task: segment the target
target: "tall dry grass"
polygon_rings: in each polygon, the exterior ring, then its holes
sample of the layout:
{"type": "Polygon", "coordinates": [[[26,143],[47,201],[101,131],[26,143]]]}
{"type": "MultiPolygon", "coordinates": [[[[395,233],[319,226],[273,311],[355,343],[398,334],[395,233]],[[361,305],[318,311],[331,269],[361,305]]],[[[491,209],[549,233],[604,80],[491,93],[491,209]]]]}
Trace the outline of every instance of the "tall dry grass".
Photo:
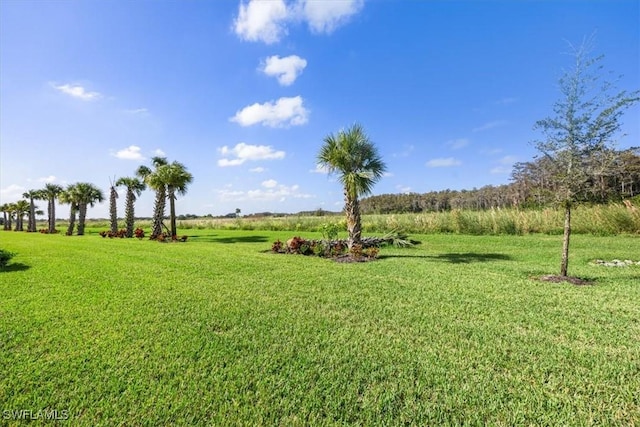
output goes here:
{"type": "MultiPolygon", "coordinates": [[[[539,233],[548,234],[563,234],[564,210],[556,208],[547,208],[540,210],[498,209],[483,211],[454,210],[447,212],[435,212],[411,214],[364,215],[362,219],[363,231],[367,233],[385,233],[395,230],[418,234],[449,233],[479,235],[519,235],[539,233]]],[[[201,229],[290,231],[320,232],[326,223],[335,223],[342,229],[346,229],[346,219],[341,216],[299,216],[294,215],[283,217],[202,218],[178,221],[178,230],[201,229]]],[[[572,232],[579,234],[606,235],[627,234],[640,234],[640,208],[631,203],[590,206],[577,206],[572,211],[572,232]]],[[[96,228],[108,228],[108,221],[91,221],[90,226],[96,228]]],[[[136,221],[136,227],[149,228],[151,221],[136,221]]],[[[58,228],[63,228],[62,222],[58,228]]]]}

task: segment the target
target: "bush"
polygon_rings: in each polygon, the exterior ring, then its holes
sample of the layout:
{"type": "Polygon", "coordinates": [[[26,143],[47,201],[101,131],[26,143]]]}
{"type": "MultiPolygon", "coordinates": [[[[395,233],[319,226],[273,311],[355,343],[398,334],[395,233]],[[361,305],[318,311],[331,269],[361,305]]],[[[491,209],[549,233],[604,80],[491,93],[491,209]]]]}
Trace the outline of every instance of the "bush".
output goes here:
{"type": "Polygon", "coordinates": [[[3,268],[7,266],[9,262],[15,255],[15,253],[12,253],[2,249],[0,249],[0,268],[3,268]]]}

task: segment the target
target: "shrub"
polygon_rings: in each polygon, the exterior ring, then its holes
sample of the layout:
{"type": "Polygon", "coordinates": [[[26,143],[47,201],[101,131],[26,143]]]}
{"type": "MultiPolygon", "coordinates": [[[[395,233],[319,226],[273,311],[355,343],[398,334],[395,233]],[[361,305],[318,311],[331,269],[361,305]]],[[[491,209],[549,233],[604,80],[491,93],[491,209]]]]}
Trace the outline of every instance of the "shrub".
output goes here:
{"type": "Polygon", "coordinates": [[[6,251],[7,250],[1,249],[0,250],[0,268],[3,268],[7,266],[9,262],[15,255],[14,253],[6,251]]]}

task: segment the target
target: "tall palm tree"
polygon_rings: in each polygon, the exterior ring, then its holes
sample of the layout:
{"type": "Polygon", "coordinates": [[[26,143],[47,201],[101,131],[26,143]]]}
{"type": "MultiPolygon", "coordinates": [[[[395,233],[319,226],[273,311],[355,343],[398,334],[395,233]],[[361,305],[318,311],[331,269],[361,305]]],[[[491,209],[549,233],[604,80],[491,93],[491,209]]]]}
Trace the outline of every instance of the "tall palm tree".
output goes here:
{"type": "Polygon", "coordinates": [[[41,198],[40,194],[41,190],[33,190],[33,189],[26,192],[22,195],[24,198],[29,199],[30,206],[29,209],[28,223],[27,232],[36,232],[36,220],[35,215],[37,206],[36,208],[35,204],[33,200],[41,198]]]}
{"type": "Polygon", "coordinates": [[[134,202],[142,193],[146,189],[146,185],[139,179],[135,177],[122,177],[117,180],[115,184],[117,187],[121,186],[125,186],[127,190],[126,199],[125,215],[126,227],[126,237],[133,237],[133,230],[135,218],[134,213],[134,202]]]}
{"type": "Polygon", "coordinates": [[[140,177],[148,187],[155,191],[156,195],[155,197],[153,218],[152,229],[150,239],[155,239],[162,234],[163,223],[166,201],[166,184],[159,178],[158,171],[159,168],[168,164],[166,157],[153,157],[152,160],[153,170],[145,166],[140,166],[136,172],[136,175],[140,177]]]}
{"type": "Polygon", "coordinates": [[[65,204],[69,204],[70,206],[69,224],[66,233],[69,236],[73,235],[75,227],[76,220],[76,216],[79,209],[77,198],[76,185],[72,184],[67,187],[59,196],[60,203],[65,204]]]}
{"type": "Polygon", "coordinates": [[[77,235],[84,235],[85,223],[88,206],[93,207],[96,202],[102,202],[104,199],[104,195],[102,191],[90,183],[82,183],[76,183],[74,192],[76,195],[76,201],[78,205],[79,218],[78,219],[78,228],[77,235]]]}
{"type": "Polygon", "coordinates": [[[191,173],[189,173],[184,165],[176,161],[175,161],[170,164],[159,167],[157,173],[160,181],[166,185],[167,191],[167,195],[170,205],[170,231],[172,236],[177,236],[177,231],[176,220],[175,201],[177,197],[176,194],[182,195],[186,194],[188,185],[193,181],[193,177],[191,173]]]}
{"type": "Polygon", "coordinates": [[[55,206],[56,199],[63,190],[62,186],[55,184],[47,183],[44,189],[42,189],[40,195],[43,199],[48,201],[48,232],[53,233],[57,232],[55,225],[56,225],[55,206]]]}
{"type": "Polygon", "coordinates": [[[344,189],[345,209],[347,224],[349,248],[360,243],[362,230],[361,219],[358,197],[370,194],[374,184],[383,176],[386,166],[379,155],[375,146],[370,140],[360,124],[354,124],[351,128],[339,131],[337,135],[331,134],[324,138],[324,143],[317,157],[318,165],[325,168],[331,173],[337,173],[344,189]]]}
{"type": "Polygon", "coordinates": [[[15,227],[15,231],[24,231],[23,223],[24,217],[29,211],[29,202],[23,199],[14,203],[14,208],[16,223],[15,227]]]}

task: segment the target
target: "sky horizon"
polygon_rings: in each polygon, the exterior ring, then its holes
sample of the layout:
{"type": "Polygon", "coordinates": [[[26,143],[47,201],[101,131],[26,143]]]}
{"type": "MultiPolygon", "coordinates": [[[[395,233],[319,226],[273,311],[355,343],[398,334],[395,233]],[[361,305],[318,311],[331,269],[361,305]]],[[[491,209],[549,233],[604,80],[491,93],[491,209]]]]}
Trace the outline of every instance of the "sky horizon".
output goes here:
{"type": "MultiPolygon", "coordinates": [[[[640,3],[636,0],[479,0],[388,1],[384,0],[257,0],[204,2],[144,1],[87,2],[76,0],[49,2],[2,0],[0,4],[0,204],[19,200],[26,190],[42,188],[49,182],[64,186],[77,182],[92,182],[107,195],[111,179],[134,175],[136,169],[158,155],[183,163],[195,177],[185,196],[177,198],[177,213],[220,216],[240,209],[243,215],[259,212],[341,211],[343,204],[342,189],[335,177],[316,167],[316,156],[326,136],[357,123],[363,125],[387,166],[388,173],[373,187],[373,194],[462,190],[509,183],[513,163],[532,160],[537,153],[531,143],[542,135],[532,129],[536,121],[552,115],[562,71],[571,66],[567,43],[580,44],[585,37],[595,36],[594,54],[604,54],[603,67],[618,77],[617,88],[632,91],[640,88],[640,3]]],[[[617,142],[620,149],[640,145],[640,107],[636,105],[622,117],[624,137],[617,142]]],[[[153,209],[153,192],[146,190],[136,203],[136,217],[150,217],[153,209]]],[[[88,210],[90,218],[108,218],[107,200],[88,210]]],[[[124,216],[124,192],[121,188],[117,215],[124,216]]],[[[69,207],[58,204],[56,217],[65,217],[69,207]]]]}

